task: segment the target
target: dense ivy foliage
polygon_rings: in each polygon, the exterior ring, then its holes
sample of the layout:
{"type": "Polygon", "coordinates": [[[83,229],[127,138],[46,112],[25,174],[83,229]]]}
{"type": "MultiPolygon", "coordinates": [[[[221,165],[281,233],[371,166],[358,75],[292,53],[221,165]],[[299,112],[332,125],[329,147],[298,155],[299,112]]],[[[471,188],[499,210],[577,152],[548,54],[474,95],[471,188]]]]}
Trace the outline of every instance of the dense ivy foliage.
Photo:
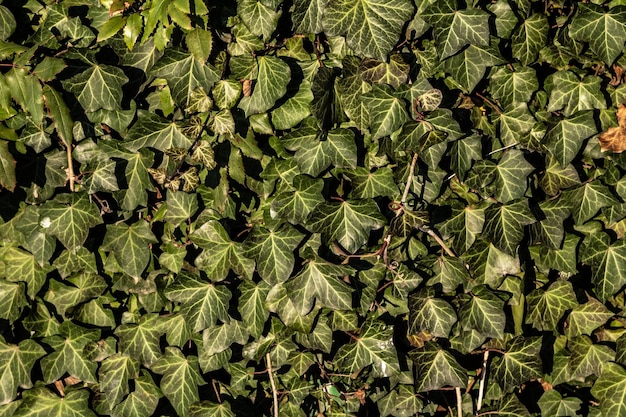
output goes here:
{"type": "Polygon", "coordinates": [[[5,0],[0,9],[0,416],[330,416],[349,415],[412,416],[626,416],[626,158],[625,58],[626,1],[450,0],[5,0]]]}

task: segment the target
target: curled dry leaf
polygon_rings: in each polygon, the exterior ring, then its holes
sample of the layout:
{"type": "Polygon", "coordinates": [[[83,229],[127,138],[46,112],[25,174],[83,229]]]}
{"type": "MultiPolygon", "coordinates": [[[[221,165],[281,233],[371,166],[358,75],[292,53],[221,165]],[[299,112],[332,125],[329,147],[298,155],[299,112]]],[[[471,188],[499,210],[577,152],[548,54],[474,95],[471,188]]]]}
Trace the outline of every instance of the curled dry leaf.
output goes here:
{"type": "Polygon", "coordinates": [[[626,105],[622,102],[617,111],[617,116],[618,126],[609,128],[606,132],[601,133],[598,138],[602,152],[610,151],[616,153],[620,153],[626,150],[626,105]]]}

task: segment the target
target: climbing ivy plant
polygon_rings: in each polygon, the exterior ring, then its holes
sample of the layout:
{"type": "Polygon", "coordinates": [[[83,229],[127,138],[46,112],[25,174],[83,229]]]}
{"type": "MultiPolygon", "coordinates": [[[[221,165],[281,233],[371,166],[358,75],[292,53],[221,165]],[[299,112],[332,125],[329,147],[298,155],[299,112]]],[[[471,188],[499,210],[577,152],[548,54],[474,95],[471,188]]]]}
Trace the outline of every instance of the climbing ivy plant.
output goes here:
{"type": "Polygon", "coordinates": [[[626,5],[625,1],[515,0],[127,0],[2,0],[0,14],[0,416],[138,416],[489,416],[626,416],[626,160],[622,153],[626,148],[626,5]]]}

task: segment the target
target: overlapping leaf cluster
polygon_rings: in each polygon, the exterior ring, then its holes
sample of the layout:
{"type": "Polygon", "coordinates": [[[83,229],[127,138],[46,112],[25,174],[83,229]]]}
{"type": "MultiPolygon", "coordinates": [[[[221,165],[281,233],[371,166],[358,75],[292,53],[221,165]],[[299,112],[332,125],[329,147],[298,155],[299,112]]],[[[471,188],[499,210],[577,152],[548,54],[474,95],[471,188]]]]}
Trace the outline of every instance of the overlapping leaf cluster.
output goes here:
{"type": "Polygon", "coordinates": [[[457,407],[463,415],[626,416],[626,326],[624,321],[626,274],[626,159],[599,144],[598,134],[611,129],[612,150],[624,148],[626,126],[618,125],[615,111],[626,98],[626,7],[619,1],[292,0],[25,1],[0,4],[0,320],[0,416],[187,416],[322,415],[440,416],[457,407]]]}

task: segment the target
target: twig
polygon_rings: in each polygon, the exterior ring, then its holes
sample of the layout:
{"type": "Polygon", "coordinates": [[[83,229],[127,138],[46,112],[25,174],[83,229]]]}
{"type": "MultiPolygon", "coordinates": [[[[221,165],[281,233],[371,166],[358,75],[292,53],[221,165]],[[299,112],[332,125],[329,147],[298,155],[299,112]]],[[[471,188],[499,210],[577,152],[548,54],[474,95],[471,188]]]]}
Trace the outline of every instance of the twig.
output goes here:
{"type": "Polygon", "coordinates": [[[459,417],[463,417],[462,405],[462,401],[461,388],[459,387],[455,387],[455,390],[457,402],[457,416],[459,417]]]}
{"type": "Polygon", "coordinates": [[[403,194],[400,202],[401,208],[396,217],[400,214],[402,210],[408,196],[408,194],[410,190],[413,179],[415,166],[418,158],[418,154],[416,152],[413,156],[413,158],[410,166],[409,173],[403,194]]]}
{"type": "Polygon", "coordinates": [[[443,240],[431,229],[424,227],[420,227],[420,230],[426,233],[434,239],[442,248],[448,255],[452,257],[456,257],[456,255],[452,250],[451,248],[447,246],[443,240]]]}
{"type": "Polygon", "coordinates": [[[486,350],[483,355],[483,361],[482,368],[481,377],[479,385],[479,391],[476,409],[477,413],[481,409],[484,396],[485,383],[487,370],[487,366],[489,357],[489,350],[486,350]]]}
{"type": "Polygon", "coordinates": [[[476,97],[477,96],[480,98],[496,111],[499,115],[502,115],[503,112],[502,111],[495,103],[483,95],[479,93],[476,93],[476,97]]]}
{"type": "Polygon", "coordinates": [[[266,361],[266,365],[269,376],[270,383],[272,391],[273,401],[273,417],[279,417],[279,412],[278,395],[274,379],[271,362],[271,357],[269,351],[265,357],[266,361]]]}
{"type": "Polygon", "coordinates": [[[66,148],[68,165],[67,174],[69,178],[69,187],[71,192],[74,192],[75,178],[73,162],[72,153],[71,143],[67,144],[64,140],[62,141],[66,148]]]}
{"type": "Polygon", "coordinates": [[[215,378],[211,380],[212,387],[216,396],[218,403],[222,403],[218,388],[217,387],[215,378]]]}

